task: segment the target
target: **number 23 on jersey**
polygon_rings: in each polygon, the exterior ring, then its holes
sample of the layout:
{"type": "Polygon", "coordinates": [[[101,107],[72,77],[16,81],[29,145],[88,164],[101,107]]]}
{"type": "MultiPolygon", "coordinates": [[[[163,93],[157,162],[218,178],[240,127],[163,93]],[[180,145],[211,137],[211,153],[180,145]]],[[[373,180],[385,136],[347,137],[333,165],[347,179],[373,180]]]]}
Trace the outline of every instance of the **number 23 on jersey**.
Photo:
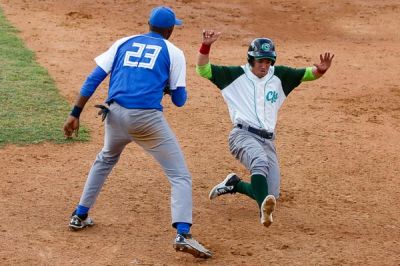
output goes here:
{"type": "Polygon", "coordinates": [[[162,48],[160,46],[154,45],[149,45],[133,42],[132,47],[136,48],[135,51],[127,51],[125,54],[124,62],[123,66],[134,67],[139,67],[144,68],[153,69],[155,63],[160,52],[162,48]]]}

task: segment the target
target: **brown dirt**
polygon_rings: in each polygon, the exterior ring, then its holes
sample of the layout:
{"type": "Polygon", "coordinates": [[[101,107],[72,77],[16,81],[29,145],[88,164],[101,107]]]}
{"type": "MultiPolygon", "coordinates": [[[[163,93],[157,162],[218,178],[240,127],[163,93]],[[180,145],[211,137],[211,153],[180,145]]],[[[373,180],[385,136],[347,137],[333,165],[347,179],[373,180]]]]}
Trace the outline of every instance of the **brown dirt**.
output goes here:
{"type": "MultiPolygon", "coordinates": [[[[103,132],[102,124],[91,106],[85,110],[82,120],[92,131],[91,142],[57,145],[48,143],[21,147],[10,145],[0,150],[0,208],[2,212],[0,227],[0,265],[179,265],[400,265],[400,168],[400,92],[398,82],[400,6],[397,0],[352,0],[254,1],[168,0],[162,2],[173,7],[186,24],[176,30],[171,40],[185,51],[188,64],[188,86],[190,97],[186,107],[178,109],[165,100],[165,113],[180,141],[193,176],[195,236],[215,253],[215,257],[205,262],[174,251],[171,246],[174,232],[170,227],[169,184],[157,164],[139,148],[134,145],[128,147],[107,182],[91,214],[97,223],[96,227],[77,233],[67,231],[68,216],[78,200],[91,163],[102,146],[103,132]],[[282,196],[278,203],[273,226],[265,230],[259,223],[256,204],[243,196],[227,196],[212,202],[207,199],[209,189],[232,170],[245,177],[249,173],[228,153],[227,136],[231,127],[226,107],[217,89],[210,83],[195,75],[194,64],[202,28],[212,28],[223,31],[222,39],[214,45],[212,52],[213,63],[240,64],[245,62],[247,43],[255,37],[268,36],[276,41],[279,63],[301,67],[317,62],[319,54],[327,50],[336,53],[333,68],[320,80],[302,85],[291,94],[280,113],[277,144],[282,172],[282,196]]],[[[121,37],[147,31],[147,18],[149,11],[158,1],[120,1],[0,0],[1,6],[9,20],[21,31],[20,35],[30,49],[36,52],[39,63],[49,70],[61,93],[71,104],[86,76],[94,66],[93,58],[108,48],[113,41],[121,37]]],[[[102,102],[106,94],[106,82],[89,102],[89,106],[102,102]]]]}

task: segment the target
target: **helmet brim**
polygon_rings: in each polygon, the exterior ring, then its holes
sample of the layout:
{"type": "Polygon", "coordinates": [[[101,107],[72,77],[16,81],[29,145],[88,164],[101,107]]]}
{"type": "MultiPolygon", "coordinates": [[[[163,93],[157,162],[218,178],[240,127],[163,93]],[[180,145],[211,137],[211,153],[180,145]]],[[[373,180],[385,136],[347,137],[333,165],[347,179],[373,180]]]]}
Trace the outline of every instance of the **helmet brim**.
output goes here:
{"type": "Polygon", "coordinates": [[[276,56],[275,52],[262,52],[248,51],[248,56],[250,56],[256,59],[266,59],[264,58],[271,60],[275,62],[276,60],[276,56]]]}
{"type": "Polygon", "coordinates": [[[276,58],[271,56],[257,56],[253,57],[257,60],[262,59],[268,59],[274,62],[275,62],[276,58]]]}

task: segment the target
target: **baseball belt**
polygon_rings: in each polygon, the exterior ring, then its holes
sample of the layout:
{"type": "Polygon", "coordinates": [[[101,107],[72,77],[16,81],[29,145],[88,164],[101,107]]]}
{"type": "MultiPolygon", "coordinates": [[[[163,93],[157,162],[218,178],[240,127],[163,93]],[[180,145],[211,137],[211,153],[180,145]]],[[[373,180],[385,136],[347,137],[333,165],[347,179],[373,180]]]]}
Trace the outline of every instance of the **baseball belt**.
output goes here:
{"type": "Polygon", "coordinates": [[[238,128],[246,130],[263,138],[268,139],[272,139],[273,137],[273,133],[262,129],[258,129],[250,126],[246,126],[242,124],[236,124],[236,125],[238,128]]]}

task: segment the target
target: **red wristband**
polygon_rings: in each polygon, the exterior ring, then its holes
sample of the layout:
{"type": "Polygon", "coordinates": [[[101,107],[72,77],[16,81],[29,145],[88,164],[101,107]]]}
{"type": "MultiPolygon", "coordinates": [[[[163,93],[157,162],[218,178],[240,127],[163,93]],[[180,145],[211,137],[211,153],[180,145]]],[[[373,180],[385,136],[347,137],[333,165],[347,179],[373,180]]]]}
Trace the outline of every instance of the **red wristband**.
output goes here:
{"type": "Polygon", "coordinates": [[[211,45],[207,45],[203,43],[202,44],[199,50],[200,53],[205,55],[209,54],[211,45]]]}

